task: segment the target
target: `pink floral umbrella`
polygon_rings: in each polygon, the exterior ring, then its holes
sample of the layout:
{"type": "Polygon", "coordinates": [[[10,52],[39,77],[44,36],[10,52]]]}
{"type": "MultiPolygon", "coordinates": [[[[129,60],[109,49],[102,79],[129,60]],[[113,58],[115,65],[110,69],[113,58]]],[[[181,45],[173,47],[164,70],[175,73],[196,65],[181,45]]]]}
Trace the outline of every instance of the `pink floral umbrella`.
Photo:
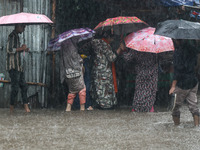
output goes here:
{"type": "Polygon", "coordinates": [[[131,17],[121,16],[120,16],[113,18],[109,18],[104,21],[99,23],[94,29],[95,30],[97,34],[102,35],[102,34],[104,31],[108,31],[110,30],[112,34],[118,35],[130,33],[147,27],[149,26],[148,24],[136,17],[135,16],[131,17]]]}
{"type": "Polygon", "coordinates": [[[0,17],[0,25],[10,25],[23,23],[26,24],[42,24],[53,23],[48,17],[42,14],[38,14],[28,13],[21,12],[23,13],[20,13],[9,15],[4,16],[0,17]]]}
{"type": "Polygon", "coordinates": [[[174,51],[174,47],[172,39],[167,37],[156,35],[154,35],[155,29],[156,28],[149,27],[144,29],[134,32],[125,37],[125,41],[126,47],[139,51],[144,52],[158,53],[170,51],[174,51]]]}

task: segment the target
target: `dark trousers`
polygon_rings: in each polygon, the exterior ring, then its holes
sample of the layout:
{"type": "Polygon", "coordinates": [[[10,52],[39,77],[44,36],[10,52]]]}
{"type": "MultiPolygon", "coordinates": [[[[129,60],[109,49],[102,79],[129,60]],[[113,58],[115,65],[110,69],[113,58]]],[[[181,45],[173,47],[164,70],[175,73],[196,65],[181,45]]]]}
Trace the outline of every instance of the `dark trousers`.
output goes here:
{"type": "Polygon", "coordinates": [[[14,105],[15,101],[17,100],[17,96],[19,88],[21,88],[21,92],[23,103],[23,104],[27,104],[27,89],[28,87],[26,83],[25,78],[24,72],[21,72],[14,69],[10,69],[12,70],[9,70],[9,75],[11,79],[11,90],[10,105],[14,105]]]}

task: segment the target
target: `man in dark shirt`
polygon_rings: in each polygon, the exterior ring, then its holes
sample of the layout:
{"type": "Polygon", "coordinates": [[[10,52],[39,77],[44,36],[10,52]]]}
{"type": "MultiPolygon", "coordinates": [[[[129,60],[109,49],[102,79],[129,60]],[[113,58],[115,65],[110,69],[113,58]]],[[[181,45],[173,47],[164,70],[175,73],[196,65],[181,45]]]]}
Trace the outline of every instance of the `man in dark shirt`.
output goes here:
{"type": "Polygon", "coordinates": [[[21,64],[21,52],[27,51],[28,49],[24,43],[21,47],[20,44],[19,38],[18,34],[21,34],[25,29],[25,25],[23,24],[18,24],[14,26],[16,27],[15,28],[8,38],[7,49],[7,56],[6,69],[8,70],[10,78],[11,78],[11,88],[10,107],[10,112],[13,112],[14,108],[14,103],[16,100],[18,92],[19,86],[21,89],[21,93],[24,106],[26,112],[30,112],[30,109],[28,108],[27,99],[27,85],[25,80],[24,71],[24,66],[22,62],[21,64]]]}
{"type": "Polygon", "coordinates": [[[175,93],[176,95],[176,99],[175,106],[172,113],[173,120],[175,125],[179,125],[180,123],[180,110],[179,110],[185,100],[187,100],[189,109],[193,116],[194,120],[194,124],[195,126],[199,126],[199,111],[197,101],[198,80],[195,73],[195,67],[197,64],[197,56],[198,52],[197,48],[192,45],[188,40],[174,40],[175,49],[174,56],[174,76],[172,86],[169,92],[169,94],[175,93]]]}

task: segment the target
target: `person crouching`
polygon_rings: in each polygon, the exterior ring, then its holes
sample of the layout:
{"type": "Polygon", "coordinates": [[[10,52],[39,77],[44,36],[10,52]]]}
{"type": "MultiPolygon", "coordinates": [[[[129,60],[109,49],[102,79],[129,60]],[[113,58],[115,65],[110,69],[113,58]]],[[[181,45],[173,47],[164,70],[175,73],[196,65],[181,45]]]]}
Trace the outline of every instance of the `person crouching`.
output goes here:
{"type": "Polygon", "coordinates": [[[75,41],[72,41],[77,39],[74,39],[72,40],[70,39],[62,43],[60,53],[60,66],[61,84],[64,80],[67,83],[69,91],[69,93],[67,97],[67,104],[66,111],[71,111],[71,107],[73,103],[77,93],[79,94],[80,104],[80,110],[85,110],[86,94],[86,87],[84,82],[83,73],[82,68],[83,70],[83,61],[79,54],[78,53],[78,49],[75,41]]]}

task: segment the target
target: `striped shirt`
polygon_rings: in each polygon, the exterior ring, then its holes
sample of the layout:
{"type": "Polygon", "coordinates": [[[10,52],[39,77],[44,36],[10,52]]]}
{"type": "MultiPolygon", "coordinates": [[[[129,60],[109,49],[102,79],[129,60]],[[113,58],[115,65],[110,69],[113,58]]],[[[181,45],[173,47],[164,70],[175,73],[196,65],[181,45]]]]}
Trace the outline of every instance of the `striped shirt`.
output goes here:
{"type": "Polygon", "coordinates": [[[21,63],[21,59],[20,52],[16,52],[16,49],[20,47],[20,44],[19,37],[15,30],[9,35],[7,45],[7,57],[6,68],[7,70],[16,69],[18,71],[23,71],[23,68],[21,63]]]}

